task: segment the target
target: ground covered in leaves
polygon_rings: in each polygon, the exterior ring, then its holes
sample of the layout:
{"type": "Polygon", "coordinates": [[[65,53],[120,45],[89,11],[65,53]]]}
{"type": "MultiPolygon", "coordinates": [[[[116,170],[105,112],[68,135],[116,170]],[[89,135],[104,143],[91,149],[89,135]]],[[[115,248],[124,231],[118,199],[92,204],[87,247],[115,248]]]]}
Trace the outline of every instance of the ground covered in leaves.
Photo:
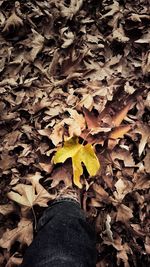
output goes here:
{"type": "MultiPolygon", "coordinates": [[[[112,266],[145,266],[150,266],[150,242],[148,212],[150,160],[150,144],[149,140],[150,126],[150,94],[149,90],[150,66],[150,33],[148,28],[150,20],[149,0],[100,0],[52,0],[16,1],[0,0],[0,97],[0,136],[1,140],[0,161],[0,266],[17,266],[21,263],[23,254],[36,232],[37,221],[49,201],[55,199],[59,187],[68,187],[72,185],[73,179],[77,186],[81,188],[81,202],[90,223],[96,227],[97,237],[97,267],[112,266]],[[78,175],[78,182],[73,178],[74,172],[71,159],[67,157],[64,163],[53,162],[58,149],[64,146],[69,138],[85,151],[85,147],[90,147],[95,158],[99,160],[101,166],[93,177],[89,174],[95,174],[95,165],[89,167],[89,162],[81,166],[81,171],[78,175]]],[[[85,154],[80,161],[84,162],[85,154]]]]}

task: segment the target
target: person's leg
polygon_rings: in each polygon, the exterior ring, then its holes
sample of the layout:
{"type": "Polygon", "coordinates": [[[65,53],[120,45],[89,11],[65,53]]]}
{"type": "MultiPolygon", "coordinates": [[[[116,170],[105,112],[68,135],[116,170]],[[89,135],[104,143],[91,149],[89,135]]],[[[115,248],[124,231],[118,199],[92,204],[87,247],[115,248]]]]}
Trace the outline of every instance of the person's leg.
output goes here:
{"type": "Polygon", "coordinates": [[[61,267],[86,267],[95,267],[96,263],[96,254],[95,233],[88,224],[85,217],[84,213],[81,209],[79,203],[73,200],[65,198],[55,201],[44,213],[42,217],[39,222],[39,227],[38,233],[32,243],[27,250],[21,267],[52,267],[56,266],[61,267]]]}

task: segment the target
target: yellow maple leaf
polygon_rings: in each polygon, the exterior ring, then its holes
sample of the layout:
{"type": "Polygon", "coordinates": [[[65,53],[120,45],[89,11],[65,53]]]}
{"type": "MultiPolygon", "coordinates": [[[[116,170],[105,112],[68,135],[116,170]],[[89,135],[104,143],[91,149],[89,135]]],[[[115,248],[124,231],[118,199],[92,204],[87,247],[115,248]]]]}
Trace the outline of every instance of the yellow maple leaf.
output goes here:
{"type": "Polygon", "coordinates": [[[81,176],[83,172],[82,164],[83,162],[85,166],[89,174],[89,175],[93,176],[96,175],[97,172],[100,167],[100,164],[98,159],[91,144],[88,144],[84,146],[83,145],[78,143],[78,138],[76,137],[74,137],[65,142],[64,147],[60,148],[56,153],[54,157],[54,164],[61,163],[65,162],[65,160],[71,157],[72,158],[73,172],[73,176],[74,184],[78,186],[80,188],[82,188],[82,184],[80,182],[80,176],[81,176]]]}

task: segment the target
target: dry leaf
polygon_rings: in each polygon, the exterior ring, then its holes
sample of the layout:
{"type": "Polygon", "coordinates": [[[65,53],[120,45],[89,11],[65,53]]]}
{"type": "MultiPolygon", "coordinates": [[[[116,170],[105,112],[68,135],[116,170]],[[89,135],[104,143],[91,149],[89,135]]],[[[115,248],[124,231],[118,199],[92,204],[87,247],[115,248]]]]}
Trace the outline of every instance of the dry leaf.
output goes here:
{"type": "Polygon", "coordinates": [[[19,241],[22,245],[25,244],[27,244],[29,246],[32,241],[33,237],[33,229],[32,222],[30,220],[23,218],[22,218],[19,223],[17,227],[12,230],[8,230],[8,228],[6,232],[5,232],[0,240],[0,246],[3,248],[8,248],[6,249],[10,250],[12,245],[13,245],[15,241],[19,241]]]}
{"type": "Polygon", "coordinates": [[[6,153],[8,152],[3,151],[6,152],[1,155],[0,165],[0,169],[5,170],[12,168],[14,165],[15,167],[16,161],[16,157],[14,156],[10,156],[6,153]]]}
{"type": "Polygon", "coordinates": [[[82,5],[83,1],[84,0],[71,0],[69,6],[70,7],[66,7],[64,3],[62,2],[64,1],[58,1],[58,3],[56,2],[57,7],[59,7],[60,8],[62,17],[68,17],[66,18],[70,19],[78,12],[82,5]]]}
{"type": "Polygon", "coordinates": [[[99,127],[98,119],[94,116],[92,112],[91,112],[86,108],[84,106],[83,110],[85,118],[88,128],[89,129],[95,128],[99,127]]]}
{"type": "Polygon", "coordinates": [[[32,36],[30,45],[32,48],[29,54],[28,59],[30,61],[34,61],[38,53],[42,50],[44,42],[44,37],[38,33],[38,32],[33,29],[32,30],[32,36]]]}
{"type": "Polygon", "coordinates": [[[38,174],[38,173],[34,176],[29,176],[28,178],[32,183],[32,185],[20,184],[19,184],[14,187],[13,186],[13,191],[12,191],[7,194],[10,199],[20,204],[29,208],[29,209],[33,207],[33,205],[38,205],[43,207],[47,207],[47,202],[55,197],[51,195],[44,189],[44,187],[43,186],[39,184],[39,179],[41,178],[38,174]]]}
{"type": "Polygon", "coordinates": [[[65,186],[66,187],[70,187],[72,186],[72,182],[71,177],[72,176],[70,172],[65,169],[67,168],[63,167],[60,167],[58,168],[53,172],[51,177],[46,180],[52,180],[51,187],[51,188],[55,187],[62,181],[64,182],[65,186]]]}
{"type": "MultiPolygon", "coordinates": [[[[149,266],[149,244],[148,233],[149,229],[148,220],[148,191],[150,186],[149,177],[150,168],[149,159],[150,150],[149,126],[150,97],[149,86],[150,62],[149,39],[149,25],[150,19],[148,1],[116,1],[75,0],[33,1],[16,1],[0,0],[0,25],[1,29],[0,44],[0,95],[0,196],[0,239],[4,235],[8,227],[16,226],[23,217],[34,220],[39,217],[41,211],[40,204],[46,205],[48,200],[55,199],[57,190],[72,186],[73,169],[72,165],[73,159],[67,151],[64,157],[65,163],[54,166],[52,158],[60,147],[70,139],[75,140],[75,136],[79,136],[76,146],[80,146],[78,151],[74,156],[79,160],[79,167],[76,171],[78,178],[78,185],[84,184],[84,188],[81,192],[81,205],[84,209],[89,220],[93,225],[97,220],[97,245],[99,267],[137,265],[149,266]],[[93,147],[96,148],[96,154],[101,164],[101,169],[93,179],[88,178],[85,164],[86,160],[82,160],[81,155],[85,157],[90,154],[88,163],[95,172],[96,159],[93,147]],[[7,194],[12,187],[13,197],[25,204],[19,207],[15,201],[8,201],[7,194]],[[43,186],[46,183],[53,194],[49,194],[43,186]],[[79,184],[80,172],[82,175],[79,184]]],[[[11,267],[18,264],[27,245],[16,239],[4,249],[1,246],[0,265],[11,267]]]]}
{"type": "Polygon", "coordinates": [[[92,185],[92,186],[96,194],[97,199],[100,200],[108,200],[109,196],[109,194],[104,190],[102,186],[95,183],[92,185]]]}
{"type": "Polygon", "coordinates": [[[10,27],[15,27],[13,28],[23,26],[23,20],[19,17],[17,15],[15,12],[16,11],[14,11],[11,16],[7,19],[5,26],[3,29],[3,32],[6,32],[10,30],[10,27]]]}
{"type": "Polygon", "coordinates": [[[115,30],[113,32],[112,38],[115,39],[119,42],[123,42],[124,43],[129,41],[129,38],[125,36],[125,34],[122,27],[120,27],[115,30]]]}
{"type": "Polygon", "coordinates": [[[111,228],[111,223],[110,225],[111,221],[111,218],[109,214],[107,214],[106,225],[106,231],[107,235],[111,242],[112,241],[113,242],[114,241],[113,236],[113,234],[111,228]]]}
{"type": "Polygon", "coordinates": [[[130,208],[123,204],[122,204],[118,206],[117,209],[117,214],[116,221],[120,221],[124,223],[128,222],[133,216],[133,212],[130,208]]]}
{"type": "Polygon", "coordinates": [[[129,151],[123,148],[118,148],[114,149],[111,153],[111,157],[114,162],[115,162],[116,159],[124,161],[123,162],[125,167],[134,167],[135,165],[135,163],[132,156],[131,155],[129,151]]]}
{"type": "Polygon", "coordinates": [[[131,251],[132,252],[128,245],[127,244],[126,242],[124,245],[123,243],[123,248],[122,250],[117,252],[117,261],[118,267],[121,263],[122,260],[124,264],[124,267],[130,267],[128,260],[129,260],[128,255],[131,251]]]}
{"type": "Polygon", "coordinates": [[[134,189],[140,189],[140,190],[144,189],[148,189],[150,186],[150,180],[148,176],[148,175],[140,173],[141,174],[135,173],[133,181],[134,185],[134,189]]]}
{"type": "Polygon", "coordinates": [[[146,236],[146,241],[144,245],[145,245],[146,253],[149,254],[150,254],[150,237],[148,236],[146,236]]]}
{"type": "Polygon", "coordinates": [[[130,131],[132,126],[130,125],[123,125],[121,126],[115,127],[110,133],[108,137],[113,139],[122,138],[123,138],[124,135],[130,131]]]}
{"type": "Polygon", "coordinates": [[[4,215],[6,215],[14,211],[15,211],[15,207],[13,203],[9,204],[9,203],[4,205],[0,205],[0,213],[4,215]]]}
{"type": "Polygon", "coordinates": [[[16,253],[10,257],[6,265],[6,267],[11,267],[16,266],[16,267],[21,265],[23,258],[22,259],[19,254],[19,257],[17,257],[17,253],[16,253]]]}
{"type": "Polygon", "coordinates": [[[61,36],[64,43],[60,46],[63,48],[66,48],[72,44],[74,40],[74,35],[71,31],[70,32],[68,27],[67,27],[65,27],[61,29],[61,36]]]}
{"type": "Polygon", "coordinates": [[[147,149],[145,158],[144,159],[144,163],[145,169],[147,173],[150,173],[150,149],[147,149]]]}
{"type": "Polygon", "coordinates": [[[49,137],[52,141],[55,146],[57,146],[61,141],[62,143],[64,130],[63,123],[61,123],[63,122],[59,123],[55,125],[52,132],[49,136],[49,137]]]}
{"type": "Polygon", "coordinates": [[[113,115],[112,121],[114,126],[119,126],[126,116],[128,112],[132,105],[132,102],[128,102],[126,106],[124,106],[114,117],[113,115]]]}
{"type": "Polygon", "coordinates": [[[115,184],[116,190],[114,193],[115,198],[120,201],[121,200],[123,199],[125,195],[132,191],[133,185],[131,182],[124,180],[120,178],[115,184]]]}
{"type": "Polygon", "coordinates": [[[48,173],[51,173],[53,166],[49,161],[49,163],[39,162],[39,164],[42,169],[43,170],[48,173]]]}
{"type": "Polygon", "coordinates": [[[139,156],[141,156],[141,154],[142,154],[145,147],[148,141],[148,138],[150,138],[150,127],[147,126],[143,124],[140,124],[138,128],[136,129],[135,130],[136,133],[140,133],[141,135],[141,137],[139,145],[139,156]]]}
{"type": "Polygon", "coordinates": [[[93,97],[89,94],[84,94],[82,99],[79,103],[78,106],[84,107],[83,106],[90,111],[92,110],[94,104],[93,97]]]}

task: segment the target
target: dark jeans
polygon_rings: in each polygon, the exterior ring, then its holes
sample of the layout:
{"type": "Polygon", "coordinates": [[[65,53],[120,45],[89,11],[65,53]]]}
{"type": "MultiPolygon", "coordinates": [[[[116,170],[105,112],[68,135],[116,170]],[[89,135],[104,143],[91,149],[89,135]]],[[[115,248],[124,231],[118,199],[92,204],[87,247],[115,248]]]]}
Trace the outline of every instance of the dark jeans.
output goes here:
{"type": "Polygon", "coordinates": [[[38,233],[32,243],[27,250],[21,267],[52,267],[56,266],[61,267],[95,267],[96,263],[96,254],[95,233],[86,221],[84,213],[81,209],[78,203],[73,200],[67,199],[64,199],[55,201],[49,208],[47,208],[39,222],[38,229],[38,233]]]}

